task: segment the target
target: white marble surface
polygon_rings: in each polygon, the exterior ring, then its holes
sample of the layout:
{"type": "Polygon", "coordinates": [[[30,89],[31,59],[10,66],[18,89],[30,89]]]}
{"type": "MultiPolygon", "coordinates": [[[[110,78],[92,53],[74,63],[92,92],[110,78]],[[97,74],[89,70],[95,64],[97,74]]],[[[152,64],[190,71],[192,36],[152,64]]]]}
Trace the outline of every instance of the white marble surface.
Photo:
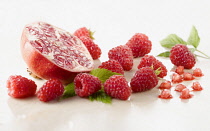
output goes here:
{"type": "MultiPolygon", "coordinates": [[[[21,57],[19,48],[22,29],[28,23],[36,21],[44,21],[52,24],[72,32],[78,28],[85,26],[90,28],[95,31],[95,41],[103,50],[101,61],[107,60],[107,53],[109,49],[118,45],[125,44],[130,37],[138,32],[147,34],[153,43],[153,47],[150,54],[155,55],[165,50],[160,46],[159,41],[171,33],[175,33],[186,40],[193,24],[197,27],[201,38],[199,49],[210,55],[209,48],[210,50],[210,2],[207,0],[158,0],[154,1],[150,0],[106,0],[102,1],[96,0],[36,0],[31,0],[27,1],[23,0],[2,0],[0,3],[0,37],[1,41],[0,54],[0,124],[0,131],[7,131],[64,131],[68,130],[75,131],[91,130],[93,131],[98,130],[103,131],[107,130],[126,131],[130,130],[157,131],[187,131],[210,131],[210,123],[210,90],[209,86],[210,70],[210,60],[199,58],[195,67],[200,67],[206,75],[199,80],[204,89],[203,91],[194,93],[194,97],[189,100],[181,100],[178,93],[172,91],[174,98],[170,100],[162,100],[158,98],[159,90],[156,88],[146,92],[132,94],[130,100],[126,101],[122,101],[114,99],[111,105],[98,102],[91,102],[88,100],[75,97],[59,102],[44,103],[39,101],[36,97],[25,99],[13,99],[7,95],[7,90],[5,86],[7,78],[11,75],[18,74],[31,78],[26,71],[27,67],[21,57]]],[[[169,71],[173,66],[168,59],[159,58],[167,67],[169,71]]],[[[131,72],[126,72],[126,76],[128,81],[135,71],[136,67],[131,72]]],[[[35,80],[39,88],[44,81],[35,80]]],[[[138,63],[140,59],[135,59],[135,67],[138,63]]],[[[191,83],[187,83],[189,87],[191,83]]]]}

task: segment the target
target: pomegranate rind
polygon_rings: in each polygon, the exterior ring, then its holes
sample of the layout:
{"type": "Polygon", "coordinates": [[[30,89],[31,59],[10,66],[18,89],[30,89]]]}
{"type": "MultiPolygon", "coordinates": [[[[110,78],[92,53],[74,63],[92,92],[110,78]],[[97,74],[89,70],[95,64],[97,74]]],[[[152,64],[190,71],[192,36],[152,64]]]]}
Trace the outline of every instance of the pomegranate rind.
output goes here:
{"type": "Polygon", "coordinates": [[[61,29],[51,25],[55,30],[62,31],[73,37],[75,41],[73,41],[73,44],[77,44],[78,47],[83,54],[84,52],[85,57],[88,59],[89,65],[87,66],[83,66],[78,63],[72,68],[62,67],[55,62],[48,56],[43,54],[33,46],[32,47],[32,42],[31,35],[29,32],[28,27],[36,25],[34,26],[36,26],[40,24],[46,24],[48,23],[41,22],[37,22],[25,26],[25,27],[22,33],[21,40],[21,50],[22,56],[24,60],[28,66],[29,70],[35,75],[43,79],[49,80],[47,79],[54,78],[58,79],[63,82],[61,83],[67,84],[73,81],[74,78],[78,73],[83,72],[87,72],[91,71],[94,67],[94,63],[92,58],[84,44],[76,37],[69,33],[61,29]]]}

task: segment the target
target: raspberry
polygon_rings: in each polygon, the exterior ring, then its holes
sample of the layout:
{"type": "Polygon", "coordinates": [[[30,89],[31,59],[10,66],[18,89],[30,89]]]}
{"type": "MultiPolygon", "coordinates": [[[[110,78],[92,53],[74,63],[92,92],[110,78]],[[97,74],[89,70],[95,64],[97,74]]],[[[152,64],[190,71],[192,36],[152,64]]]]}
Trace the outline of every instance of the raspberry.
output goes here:
{"type": "Polygon", "coordinates": [[[167,70],[165,66],[164,67],[163,63],[156,59],[154,56],[150,55],[144,55],[146,56],[142,57],[140,62],[138,66],[138,70],[139,69],[143,67],[153,67],[154,71],[155,70],[159,69],[161,71],[159,75],[157,76],[161,78],[162,78],[167,75],[167,70]]]}
{"type": "Polygon", "coordinates": [[[172,97],[171,92],[170,94],[170,90],[166,89],[165,89],[163,90],[162,90],[160,95],[158,97],[162,99],[171,99],[172,97]]]}
{"type": "Polygon", "coordinates": [[[101,62],[103,63],[97,68],[102,68],[107,69],[113,72],[119,73],[124,75],[124,71],[121,65],[118,61],[114,60],[109,60],[105,62],[101,62]]]}
{"type": "Polygon", "coordinates": [[[130,84],[131,88],[134,92],[141,92],[154,88],[158,83],[158,79],[154,71],[155,70],[153,70],[149,67],[143,67],[141,68],[135,72],[135,73],[132,79],[131,80],[130,84]]]}
{"type": "Polygon", "coordinates": [[[176,84],[175,91],[180,92],[184,89],[187,88],[186,86],[182,84],[178,84],[177,86],[176,84]]]}
{"type": "Polygon", "coordinates": [[[145,34],[139,33],[137,33],[125,44],[131,48],[134,58],[139,57],[141,57],[145,55],[146,54],[150,53],[152,46],[152,44],[150,40],[148,40],[148,38],[145,34]]]}
{"type": "Polygon", "coordinates": [[[85,73],[81,73],[77,75],[74,80],[75,90],[76,94],[81,97],[85,97],[89,96],[98,91],[101,89],[101,81],[96,77],[92,75],[85,73]]]}
{"type": "Polygon", "coordinates": [[[175,72],[180,75],[182,75],[184,72],[184,66],[180,66],[176,67],[176,68],[175,72]]]}
{"type": "Polygon", "coordinates": [[[165,81],[161,83],[159,87],[159,89],[170,89],[172,86],[170,81],[165,81]]]}
{"type": "Polygon", "coordinates": [[[185,72],[183,75],[183,79],[186,81],[190,81],[195,79],[191,73],[185,72]]]}
{"type": "Polygon", "coordinates": [[[85,36],[81,36],[80,39],[84,44],[88,50],[91,55],[93,59],[98,59],[101,55],[102,52],[101,51],[100,47],[96,44],[94,42],[91,38],[85,36]]]}
{"type": "Polygon", "coordinates": [[[190,90],[187,88],[186,88],[182,90],[181,93],[180,98],[183,99],[187,99],[192,98],[192,96],[194,95],[190,94],[190,90]]]}
{"type": "Polygon", "coordinates": [[[170,54],[170,59],[173,64],[177,66],[184,66],[185,69],[191,69],[193,66],[194,68],[194,66],[196,62],[195,57],[187,47],[186,45],[178,44],[176,45],[171,49],[170,54]]]}
{"type": "Polygon", "coordinates": [[[173,73],[172,76],[172,83],[181,83],[183,80],[182,76],[176,73],[173,73]]]}
{"type": "Polygon", "coordinates": [[[16,76],[10,76],[7,81],[6,87],[8,88],[8,95],[15,98],[24,98],[29,97],[35,95],[35,94],[37,87],[37,86],[34,81],[31,80],[26,78],[19,75],[14,75],[16,76]]]}
{"type": "Polygon", "coordinates": [[[64,91],[64,87],[62,83],[57,79],[51,79],[46,82],[44,84],[39,90],[37,93],[37,97],[38,97],[40,101],[46,102],[57,99],[58,97],[59,99],[60,95],[61,97],[64,91]]]}
{"type": "Polygon", "coordinates": [[[104,84],[104,89],[105,93],[114,98],[120,99],[123,100],[127,100],[129,98],[131,94],[131,90],[129,86],[128,87],[128,82],[126,80],[124,76],[118,75],[114,75],[112,76],[107,80],[106,81],[104,84]]]}
{"type": "Polygon", "coordinates": [[[199,82],[193,82],[193,83],[192,87],[193,91],[199,91],[203,90],[203,89],[199,82]]]}
{"type": "Polygon", "coordinates": [[[203,74],[200,68],[197,68],[193,70],[193,76],[198,77],[204,76],[203,75],[203,74]]]}
{"type": "Polygon", "coordinates": [[[85,36],[88,37],[92,39],[94,39],[92,35],[93,35],[93,32],[92,32],[85,27],[84,27],[77,29],[74,33],[74,35],[78,37],[79,39],[81,36],[85,36]]]}
{"type": "Polygon", "coordinates": [[[108,55],[109,59],[113,59],[118,61],[122,66],[124,70],[128,71],[132,69],[133,65],[133,57],[131,49],[127,46],[125,45],[122,45],[118,46],[109,50],[108,55]]]}

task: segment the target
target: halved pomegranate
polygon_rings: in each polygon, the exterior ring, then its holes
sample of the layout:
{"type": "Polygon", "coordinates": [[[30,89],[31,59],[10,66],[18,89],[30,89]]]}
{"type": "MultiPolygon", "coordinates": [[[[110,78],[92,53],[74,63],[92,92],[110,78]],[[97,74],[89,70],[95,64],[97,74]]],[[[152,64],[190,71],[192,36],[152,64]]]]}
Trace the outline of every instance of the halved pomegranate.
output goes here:
{"type": "Polygon", "coordinates": [[[75,76],[80,72],[88,72],[92,70],[94,66],[94,63],[92,58],[84,44],[75,36],[66,31],[44,22],[37,22],[25,26],[22,34],[21,41],[21,51],[23,58],[28,66],[29,70],[34,74],[39,77],[45,79],[56,78],[60,80],[65,84],[72,82],[75,76]]]}

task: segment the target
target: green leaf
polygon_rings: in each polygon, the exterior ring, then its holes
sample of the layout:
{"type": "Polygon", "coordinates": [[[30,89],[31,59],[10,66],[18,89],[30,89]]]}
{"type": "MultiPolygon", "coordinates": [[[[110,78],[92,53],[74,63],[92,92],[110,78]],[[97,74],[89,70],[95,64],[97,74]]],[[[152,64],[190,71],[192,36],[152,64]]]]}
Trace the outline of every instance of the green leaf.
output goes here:
{"type": "Polygon", "coordinates": [[[166,51],[166,52],[161,53],[157,56],[164,57],[169,57],[170,55],[170,51],[166,51]]]}
{"type": "Polygon", "coordinates": [[[108,78],[114,75],[123,75],[115,72],[113,72],[111,71],[106,69],[100,68],[98,68],[93,70],[89,73],[92,75],[98,77],[101,81],[103,83],[108,79],[110,79],[108,78]]]}
{"type": "Polygon", "coordinates": [[[61,98],[61,99],[65,99],[71,97],[76,96],[74,87],[74,83],[71,83],[66,86],[65,87],[64,93],[61,98]]]}
{"type": "Polygon", "coordinates": [[[186,45],[187,44],[183,39],[179,37],[175,34],[171,34],[169,35],[164,39],[160,41],[161,46],[165,47],[166,48],[171,48],[175,45],[178,44],[182,44],[186,45]]]}
{"type": "Polygon", "coordinates": [[[112,102],[112,98],[106,94],[103,90],[101,90],[95,93],[90,96],[89,95],[89,100],[94,101],[94,100],[99,101],[104,103],[108,103],[111,104],[112,102]]]}
{"type": "Polygon", "coordinates": [[[196,48],[197,48],[200,42],[200,37],[199,37],[197,29],[196,29],[194,25],[191,30],[191,32],[187,42],[187,44],[194,46],[196,48]]]}

